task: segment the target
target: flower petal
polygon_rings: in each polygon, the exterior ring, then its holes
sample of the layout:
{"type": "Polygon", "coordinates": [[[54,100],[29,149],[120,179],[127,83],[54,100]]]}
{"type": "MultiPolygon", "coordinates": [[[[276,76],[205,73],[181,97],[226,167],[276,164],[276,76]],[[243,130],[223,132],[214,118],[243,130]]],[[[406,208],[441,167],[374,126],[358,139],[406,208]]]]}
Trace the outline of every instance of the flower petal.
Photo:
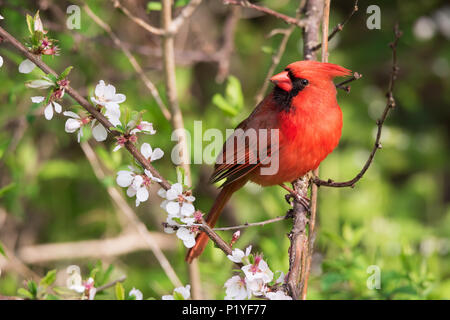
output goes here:
{"type": "Polygon", "coordinates": [[[118,172],[117,175],[116,181],[118,185],[122,187],[126,187],[130,186],[133,180],[133,173],[129,171],[123,170],[122,170],[118,172]]]}
{"type": "Polygon", "coordinates": [[[96,140],[97,141],[102,141],[106,140],[107,136],[107,132],[103,125],[99,124],[92,129],[92,134],[96,140]]]}
{"type": "Polygon", "coordinates": [[[45,99],[45,97],[41,96],[33,96],[35,97],[31,97],[31,101],[34,103],[40,103],[44,101],[45,99]]]}
{"type": "Polygon", "coordinates": [[[62,109],[62,107],[59,103],[55,102],[52,102],[54,107],[55,112],[60,113],[61,113],[62,109]]]}
{"type": "Polygon", "coordinates": [[[32,72],[36,66],[33,62],[28,59],[25,60],[20,63],[19,68],[19,72],[22,73],[26,74],[32,72]]]}
{"type": "Polygon", "coordinates": [[[143,143],[140,149],[141,152],[146,159],[149,159],[152,155],[152,150],[151,146],[147,143],[143,143]]]}
{"type": "Polygon", "coordinates": [[[149,196],[149,192],[148,192],[147,188],[143,187],[137,190],[136,197],[140,202],[143,202],[147,200],[149,196]]]}
{"type": "Polygon", "coordinates": [[[47,120],[51,120],[53,116],[53,107],[51,103],[49,103],[44,110],[44,115],[47,120]]]}
{"type": "Polygon", "coordinates": [[[154,161],[162,158],[164,154],[164,153],[160,148],[156,148],[151,155],[151,157],[150,161],[154,161]]]}

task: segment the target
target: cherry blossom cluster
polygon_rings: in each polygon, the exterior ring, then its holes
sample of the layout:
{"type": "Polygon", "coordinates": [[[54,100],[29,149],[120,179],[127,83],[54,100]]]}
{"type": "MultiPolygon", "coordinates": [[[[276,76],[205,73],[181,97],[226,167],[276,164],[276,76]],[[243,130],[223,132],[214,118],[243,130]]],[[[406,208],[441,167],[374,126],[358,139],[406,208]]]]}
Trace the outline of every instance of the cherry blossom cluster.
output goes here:
{"type": "Polygon", "coordinates": [[[292,300],[279,286],[284,283],[284,275],[281,271],[281,273],[277,280],[274,280],[274,274],[268,266],[267,262],[262,259],[262,255],[252,255],[251,252],[252,246],[247,247],[245,252],[237,248],[232,251],[232,255],[226,256],[233,262],[243,264],[240,274],[233,276],[225,282],[226,293],[225,300],[238,300],[249,299],[253,296],[258,297],[265,297],[271,300],[292,300]]]}
{"type": "MultiPolygon", "coordinates": [[[[76,297],[85,300],[94,300],[98,289],[94,285],[94,278],[90,277],[83,282],[81,274],[80,267],[76,265],[70,265],[66,270],[68,276],[66,280],[66,286],[69,290],[74,292],[78,296],[76,297]]],[[[143,300],[143,295],[141,291],[133,287],[133,288],[129,293],[129,299],[134,300],[143,300]]]]}
{"type": "Polygon", "coordinates": [[[202,216],[200,212],[196,211],[192,203],[196,200],[195,199],[190,190],[183,191],[183,184],[178,182],[172,185],[170,189],[166,191],[162,188],[158,191],[158,195],[164,199],[165,199],[161,204],[161,206],[168,214],[164,231],[167,233],[172,233],[176,232],[177,237],[182,240],[184,245],[188,248],[192,248],[195,244],[195,237],[199,227],[193,225],[200,222],[202,216]]]}
{"type": "MultiPolygon", "coordinates": [[[[48,55],[52,56],[59,55],[59,49],[56,44],[58,40],[50,39],[46,36],[47,32],[44,28],[41,20],[38,11],[34,17],[27,15],[26,19],[28,28],[30,34],[25,44],[30,52],[36,55],[48,55]]],[[[26,58],[19,66],[19,72],[24,73],[29,73],[33,71],[36,66],[33,62],[26,58]]]]}

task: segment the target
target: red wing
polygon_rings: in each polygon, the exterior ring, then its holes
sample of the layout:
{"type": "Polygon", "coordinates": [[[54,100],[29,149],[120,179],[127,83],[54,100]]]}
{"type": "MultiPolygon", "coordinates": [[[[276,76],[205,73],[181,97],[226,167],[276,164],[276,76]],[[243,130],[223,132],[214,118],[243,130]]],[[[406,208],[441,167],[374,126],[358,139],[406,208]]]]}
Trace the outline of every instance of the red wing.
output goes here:
{"type": "Polygon", "coordinates": [[[270,157],[274,147],[270,144],[271,140],[268,136],[271,134],[270,129],[273,128],[273,118],[268,121],[265,115],[267,108],[263,101],[246,120],[239,124],[234,133],[227,140],[224,145],[221,153],[218,157],[216,162],[215,169],[210,179],[211,182],[214,183],[224,179],[227,179],[222,186],[225,186],[245,176],[260,166],[266,159],[270,157]],[[267,136],[262,135],[259,129],[266,129],[267,136]],[[262,142],[266,139],[266,143],[260,143],[260,139],[262,142]]]}

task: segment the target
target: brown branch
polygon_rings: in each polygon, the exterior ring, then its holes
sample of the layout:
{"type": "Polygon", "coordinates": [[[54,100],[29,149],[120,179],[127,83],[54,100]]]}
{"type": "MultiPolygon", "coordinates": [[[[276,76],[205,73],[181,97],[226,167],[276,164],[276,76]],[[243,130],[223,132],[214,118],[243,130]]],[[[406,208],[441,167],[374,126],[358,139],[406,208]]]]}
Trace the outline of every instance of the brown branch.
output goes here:
{"type": "MultiPolygon", "coordinates": [[[[305,274],[307,254],[309,250],[307,228],[308,220],[307,216],[308,211],[300,200],[294,197],[292,213],[293,217],[293,226],[291,231],[288,235],[290,241],[289,254],[289,270],[286,276],[286,286],[290,296],[294,299],[299,299],[303,297],[302,294],[305,281],[305,274]]],[[[316,52],[312,50],[312,46],[318,41],[319,35],[319,27],[322,16],[323,0],[308,0],[305,7],[306,21],[307,24],[303,30],[304,59],[309,60],[315,60],[316,56],[316,52]]],[[[307,196],[309,185],[309,178],[305,176],[293,182],[294,191],[303,197],[307,196]]],[[[314,206],[315,199],[311,199],[311,206],[314,206]]],[[[316,209],[310,207],[309,209],[316,209]]]]}
{"type": "Polygon", "coordinates": [[[191,178],[189,162],[189,150],[188,150],[186,133],[184,128],[183,117],[179,104],[176,86],[175,64],[174,45],[174,36],[169,32],[172,22],[172,4],[170,0],[162,0],[162,6],[161,23],[162,27],[166,32],[162,39],[163,59],[163,65],[168,103],[172,116],[171,122],[174,129],[177,140],[181,145],[181,165],[185,171],[188,179],[186,184],[190,186],[191,184],[191,178]]]}
{"type": "Polygon", "coordinates": [[[350,92],[351,86],[345,85],[348,83],[352,82],[361,78],[362,76],[360,73],[356,72],[354,72],[354,73],[351,78],[350,78],[335,85],[337,87],[335,88],[341,89],[347,92],[350,92]]]}
{"type": "Polygon", "coordinates": [[[173,34],[177,33],[186,20],[188,20],[192,15],[195,11],[197,7],[201,4],[202,0],[191,0],[188,5],[184,7],[180,14],[174,19],[173,20],[171,24],[170,31],[173,34]]]}
{"type": "MultiPolygon", "coordinates": [[[[315,224],[317,212],[318,196],[318,189],[317,185],[313,184],[311,186],[311,202],[310,209],[311,213],[309,221],[309,225],[307,245],[307,249],[305,252],[304,264],[302,267],[302,289],[301,294],[302,300],[306,300],[307,295],[308,281],[310,273],[312,257],[313,253],[315,237],[315,224]]],[[[321,62],[328,62],[328,40],[327,36],[329,27],[330,0],[325,0],[324,5],[322,23],[322,47],[321,62]]],[[[318,176],[319,172],[319,167],[313,170],[313,175],[318,176]]]]}
{"type": "Polygon", "coordinates": [[[119,9],[120,10],[129,18],[135,23],[143,28],[149,32],[156,35],[164,35],[165,31],[162,29],[153,26],[149,24],[142,19],[133,15],[128,9],[121,4],[119,0],[111,0],[115,8],[119,9]]]}
{"type": "Polygon", "coordinates": [[[395,82],[397,78],[399,69],[397,61],[397,53],[396,51],[397,45],[402,33],[399,28],[397,23],[394,30],[394,41],[390,43],[390,47],[392,50],[392,68],[388,88],[386,95],[387,99],[386,105],[381,116],[377,121],[377,133],[373,148],[365,164],[361,170],[353,179],[343,182],[335,182],[329,178],[327,181],[319,179],[317,176],[313,178],[313,182],[318,186],[334,187],[338,188],[343,187],[354,187],[357,182],[362,178],[371,165],[377,150],[383,148],[380,142],[383,125],[389,113],[396,105],[393,93],[395,82]]]}
{"type": "MultiPolygon", "coordinates": [[[[129,205],[117,187],[112,186],[108,186],[107,191],[117,208],[120,215],[126,218],[126,224],[129,225],[137,231],[137,235],[140,240],[140,244],[145,246],[151,250],[169,279],[175,287],[181,286],[181,282],[170,263],[162,251],[166,247],[160,242],[158,242],[158,234],[149,232],[146,226],[138,217],[134,210],[129,205]]],[[[82,142],[81,147],[97,178],[101,181],[106,177],[106,173],[105,173],[98,157],[88,142],[82,142]]],[[[83,252],[86,250],[79,250],[83,252]]],[[[119,245],[114,247],[120,247],[119,245]]]]}
{"type": "Polygon", "coordinates": [[[218,66],[218,72],[216,76],[216,82],[222,83],[228,75],[229,71],[231,55],[234,49],[234,40],[236,27],[239,20],[241,11],[239,7],[233,7],[228,15],[224,26],[223,37],[223,44],[219,52],[219,57],[221,57],[217,60],[218,66]]]}
{"type": "MultiPolygon", "coordinates": [[[[217,231],[229,231],[242,229],[251,227],[262,226],[273,223],[281,221],[286,220],[293,217],[289,214],[286,215],[277,217],[258,222],[249,223],[245,223],[245,224],[227,227],[220,227],[212,228],[212,230],[217,231]]],[[[169,223],[164,222],[161,224],[165,227],[169,227],[169,223]]],[[[192,226],[202,227],[202,224],[194,224],[192,226]]],[[[175,227],[179,227],[183,227],[183,225],[176,225],[175,227]]],[[[170,225],[170,227],[174,227],[175,226],[174,225],[170,225]]]]}
{"type": "MultiPolygon", "coordinates": [[[[343,28],[345,25],[353,16],[358,10],[358,0],[355,0],[355,2],[352,11],[347,17],[345,20],[340,23],[337,24],[332,31],[328,37],[328,41],[329,41],[339,32],[343,30],[343,28]]],[[[320,49],[322,45],[322,43],[320,43],[318,44],[311,49],[314,51],[316,51],[320,49]]]]}
{"type": "Polygon", "coordinates": [[[241,6],[245,8],[250,8],[264,13],[275,17],[282,20],[288,24],[292,24],[297,26],[300,27],[304,27],[305,25],[305,21],[285,15],[273,10],[266,7],[253,4],[246,0],[224,0],[224,4],[227,5],[236,5],[241,6]]]}
{"type": "MultiPolygon", "coordinates": [[[[28,264],[39,264],[56,261],[91,258],[108,257],[113,257],[123,255],[141,250],[148,250],[149,246],[145,241],[142,241],[142,236],[134,232],[120,235],[116,237],[97,240],[87,240],[72,242],[52,243],[32,245],[20,247],[17,252],[19,259],[28,264]]],[[[176,248],[175,242],[171,235],[155,232],[149,232],[152,241],[161,249],[168,250],[172,250],[176,248]]],[[[175,280],[173,285],[177,285],[181,282],[175,280]]]]}

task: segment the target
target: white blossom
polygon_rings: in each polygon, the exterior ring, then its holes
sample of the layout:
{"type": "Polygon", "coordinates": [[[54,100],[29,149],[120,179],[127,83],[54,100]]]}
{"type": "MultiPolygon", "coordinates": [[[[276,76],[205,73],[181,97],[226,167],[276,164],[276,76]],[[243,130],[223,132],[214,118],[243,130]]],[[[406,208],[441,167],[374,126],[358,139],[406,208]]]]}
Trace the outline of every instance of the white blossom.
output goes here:
{"type": "Polygon", "coordinates": [[[145,169],[144,174],[137,174],[135,169],[131,167],[130,169],[131,171],[126,170],[122,170],[117,173],[116,181],[119,186],[124,187],[128,187],[127,194],[130,198],[136,196],[136,206],[139,206],[140,203],[146,201],[149,196],[148,188],[152,181],[161,182],[161,179],[153,176],[150,171],[146,170],[145,169]]]}
{"type": "Polygon", "coordinates": [[[142,155],[147,159],[149,159],[151,162],[162,158],[164,154],[164,152],[159,148],[157,148],[153,150],[151,146],[147,143],[143,143],[140,150],[141,150],[142,155]]]}
{"type": "Polygon", "coordinates": [[[19,72],[22,73],[26,74],[32,72],[36,66],[33,62],[28,59],[23,60],[19,66],[19,72]]]}
{"type": "Polygon", "coordinates": [[[31,96],[31,101],[34,103],[40,103],[44,101],[45,99],[45,97],[41,96],[33,96],[32,98],[31,96]]]}
{"type": "Polygon", "coordinates": [[[2,56],[0,56],[0,67],[2,67],[4,61],[3,60],[2,56]]]}
{"type": "Polygon", "coordinates": [[[77,131],[78,131],[77,136],[77,138],[78,144],[83,134],[82,131],[83,122],[78,114],[75,113],[71,111],[66,111],[62,113],[68,117],[70,118],[66,120],[65,127],[65,131],[68,133],[73,133],[77,131]]]}
{"type": "Polygon", "coordinates": [[[106,108],[105,115],[114,126],[120,125],[120,108],[119,104],[126,100],[126,96],[123,94],[117,94],[114,86],[110,84],[106,85],[104,81],[100,80],[95,89],[94,96],[95,97],[91,97],[91,101],[106,108]]]}
{"type": "Polygon", "coordinates": [[[182,240],[184,245],[188,248],[192,248],[195,244],[196,243],[195,238],[195,233],[189,229],[187,228],[181,227],[177,230],[176,234],[179,239],[182,240]]]}
{"type": "Polygon", "coordinates": [[[130,297],[133,296],[135,297],[135,300],[143,300],[143,295],[141,291],[137,289],[135,289],[134,286],[132,290],[130,290],[129,295],[130,297]]]}
{"type": "Polygon", "coordinates": [[[284,292],[285,291],[280,290],[275,292],[270,292],[266,293],[266,297],[271,300],[292,300],[292,297],[291,297],[284,292]]]}
{"type": "Polygon", "coordinates": [[[94,120],[92,123],[92,134],[96,141],[100,142],[106,140],[107,136],[107,131],[101,123],[99,123],[96,125],[95,126],[96,121],[94,120]]]}
{"type": "Polygon", "coordinates": [[[239,300],[248,299],[252,296],[251,295],[250,291],[246,289],[245,279],[241,278],[241,277],[236,275],[232,277],[226,281],[224,286],[226,289],[226,293],[225,300],[239,300]]]}
{"type": "Polygon", "coordinates": [[[130,131],[130,134],[134,134],[142,132],[142,133],[152,135],[156,133],[156,130],[153,129],[153,124],[149,122],[145,121],[141,121],[135,128],[130,131]]]}
{"type": "Polygon", "coordinates": [[[241,268],[245,275],[248,280],[251,281],[260,279],[261,280],[265,283],[270,283],[273,279],[273,273],[269,268],[267,264],[260,256],[256,256],[255,258],[255,262],[252,264],[244,266],[241,268]]]}
{"type": "Polygon", "coordinates": [[[159,190],[161,191],[157,193],[168,200],[164,204],[164,209],[171,215],[182,218],[191,216],[195,213],[195,209],[191,202],[195,201],[195,197],[191,196],[185,196],[183,193],[183,186],[179,183],[174,183],[169,190],[165,191],[159,190]]]}
{"type": "Polygon", "coordinates": [[[245,253],[241,250],[237,248],[232,251],[232,255],[227,255],[228,258],[233,262],[238,263],[242,263],[243,258],[248,257],[250,254],[252,246],[248,246],[245,253]]]}
{"type": "Polygon", "coordinates": [[[52,81],[45,79],[37,79],[39,80],[34,80],[26,82],[25,85],[26,87],[36,89],[46,89],[51,87],[55,85],[52,81]]]}
{"type": "Polygon", "coordinates": [[[53,118],[54,112],[61,113],[62,109],[61,105],[58,103],[54,101],[50,101],[48,105],[45,107],[44,111],[44,115],[47,120],[51,120],[53,118]]]}

